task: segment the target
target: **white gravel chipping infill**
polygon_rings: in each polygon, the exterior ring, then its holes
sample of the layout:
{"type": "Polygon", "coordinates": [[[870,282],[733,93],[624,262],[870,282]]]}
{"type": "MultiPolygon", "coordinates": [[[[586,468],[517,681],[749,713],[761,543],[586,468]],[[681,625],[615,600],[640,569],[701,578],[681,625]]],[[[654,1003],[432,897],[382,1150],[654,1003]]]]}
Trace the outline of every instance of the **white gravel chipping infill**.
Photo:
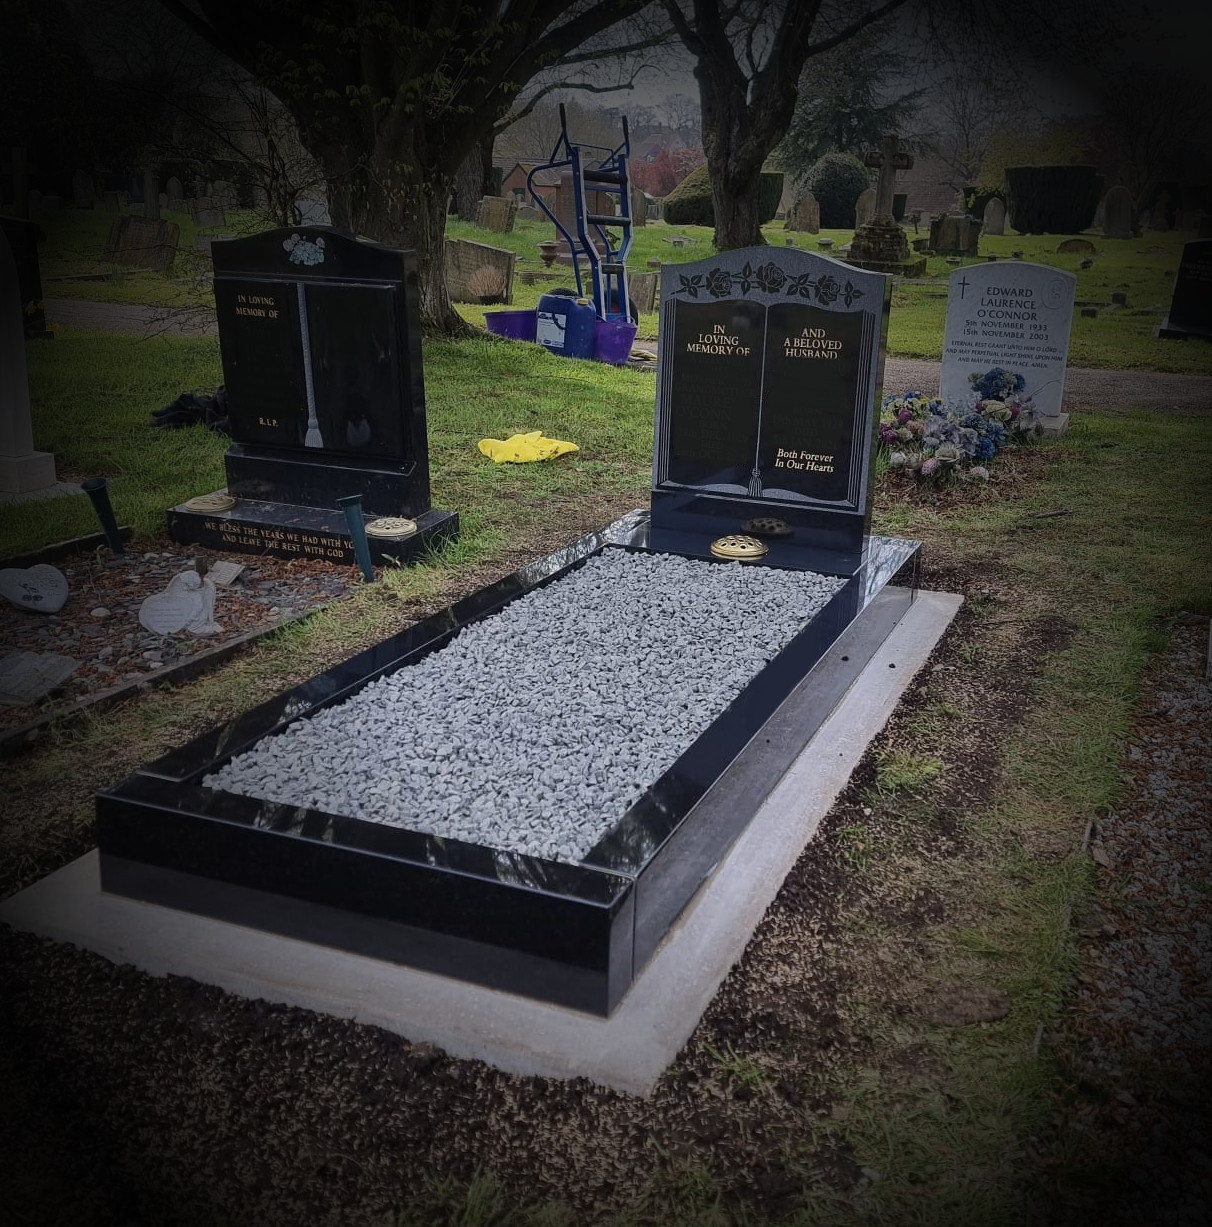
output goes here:
{"type": "Polygon", "coordinates": [[[500,612],[461,631],[446,647],[367,686],[341,705],[321,711],[260,742],[203,781],[209,787],[576,864],[774,656],[821,610],[846,581],[817,574],[607,549],[561,580],[520,598],[500,612]]]}

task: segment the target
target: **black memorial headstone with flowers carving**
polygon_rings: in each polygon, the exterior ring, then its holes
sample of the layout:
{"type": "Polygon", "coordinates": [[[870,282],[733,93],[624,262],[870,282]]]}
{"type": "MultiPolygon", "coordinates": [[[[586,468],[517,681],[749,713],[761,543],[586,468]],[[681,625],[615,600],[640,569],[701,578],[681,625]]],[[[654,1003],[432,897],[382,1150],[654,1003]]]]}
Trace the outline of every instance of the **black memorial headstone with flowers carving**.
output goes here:
{"type": "Polygon", "coordinates": [[[756,248],[727,252],[694,264],[665,266],[662,272],[661,338],[651,519],[654,547],[708,555],[711,540],[728,533],[747,533],[767,538],[770,564],[852,573],[860,564],[869,522],[874,429],[881,388],[891,278],[797,249],[756,248]]]}
{"type": "Polygon", "coordinates": [[[177,540],[233,551],[322,558],[350,564],[355,556],[347,520],[338,500],[358,495],[365,521],[414,521],[417,529],[406,536],[371,539],[374,560],[407,560],[457,532],[457,514],[431,509],[416,267],[412,253],[354,239],[331,228],[281,229],[212,245],[214,286],[227,409],[233,442],[225,457],[227,488],[169,511],[169,532],[177,540]],[[234,498],[234,505],[223,509],[224,495],[234,498]]]}

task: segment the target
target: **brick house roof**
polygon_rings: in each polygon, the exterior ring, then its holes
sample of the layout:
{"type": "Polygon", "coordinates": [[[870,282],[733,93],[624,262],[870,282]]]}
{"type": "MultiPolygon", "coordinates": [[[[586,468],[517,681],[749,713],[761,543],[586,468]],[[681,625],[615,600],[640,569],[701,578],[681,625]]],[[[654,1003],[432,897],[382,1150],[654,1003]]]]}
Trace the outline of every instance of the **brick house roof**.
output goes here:
{"type": "Polygon", "coordinates": [[[895,191],[907,194],[906,215],[917,211],[927,217],[956,210],[957,204],[957,192],[947,182],[952,173],[939,158],[917,153],[912,169],[897,171],[895,191]]]}

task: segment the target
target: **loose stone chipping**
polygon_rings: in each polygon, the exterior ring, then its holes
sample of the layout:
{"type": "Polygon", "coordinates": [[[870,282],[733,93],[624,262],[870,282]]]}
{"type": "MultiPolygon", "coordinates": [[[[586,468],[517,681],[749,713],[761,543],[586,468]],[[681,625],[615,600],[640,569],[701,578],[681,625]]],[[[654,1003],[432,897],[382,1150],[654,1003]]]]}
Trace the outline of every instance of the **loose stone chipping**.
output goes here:
{"type": "Polygon", "coordinates": [[[846,581],[833,576],[608,549],[565,578],[520,598],[494,616],[465,628],[446,647],[363,688],[346,702],[294,723],[279,735],[267,738],[204,780],[209,787],[576,864],[777,653],[821,610],[846,581]]]}

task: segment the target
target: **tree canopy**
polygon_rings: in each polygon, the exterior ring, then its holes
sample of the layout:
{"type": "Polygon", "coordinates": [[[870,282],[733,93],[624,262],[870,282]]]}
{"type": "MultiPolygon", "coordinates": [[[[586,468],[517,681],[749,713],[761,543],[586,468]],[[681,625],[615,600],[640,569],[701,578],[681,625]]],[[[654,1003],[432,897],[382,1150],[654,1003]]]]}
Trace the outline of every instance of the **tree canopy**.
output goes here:
{"type": "Polygon", "coordinates": [[[450,304],[443,271],[442,243],[447,205],[455,172],[485,132],[507,113],[525,85],[543,70],[641,10],[646,0],[584,0],[571,6],[560,0],[516,0],[489,9],[450,0],[198,0],[160,0],[180,20],[253,75],[280,99],[296,120],[302,142],[325,171],[333,223],[357,234],[417,250],[422,282],[422,315],[429,327],[455,334],[467,328],[450,304]]]}

